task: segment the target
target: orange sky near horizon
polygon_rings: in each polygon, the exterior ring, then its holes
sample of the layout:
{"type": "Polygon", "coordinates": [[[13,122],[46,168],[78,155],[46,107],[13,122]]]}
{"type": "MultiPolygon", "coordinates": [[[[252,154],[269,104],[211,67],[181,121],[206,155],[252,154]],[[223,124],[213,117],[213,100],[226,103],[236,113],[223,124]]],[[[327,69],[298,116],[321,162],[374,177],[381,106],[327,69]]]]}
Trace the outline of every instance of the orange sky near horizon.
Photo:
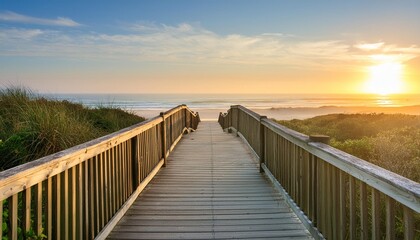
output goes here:
{"type": "MultiPolygon", "coordinates": [[[[234,93],[245,94],[249,93],[260,94],[288,94],[292,93],[303,94],[353,94],[376,93],[367,91],[365,87],[371,76],[370,68],[376,65],[357,66],[353,68],[336,68],[319,70],[315,69],[300,69],[302,70],[272,68],[265,66],[217,66],[209,67],[183,65],[185,66],[169,67],[157,72],[137,71],[132,72],[119,69],[104,69],[96,71],[77,72],[65,71],[55,73],[57,79],[61,79],[61,84],[55,86],[54,92],[75,93],[69,90],[75,85],[83,85],[83,89],[77,92],[86,93],[110,93],[114,92],[121,93],[234,93]]],[[[401,73],[402,91],[394,93],[409,94],[420,94],[420,66],[417,61],[412,61],[411,64],[403,64],[403,69],[401,73]]],[[[43,73],[31,78],[37,78],[36,82],[43,84],[48,84],[43,73]]],[[[42,90],[33,85],[32,88],[42,92],[42,90]]],[[[47,77],[52,77],[50,72],[47,77]]]]}
{"type": "MultiPolygon", "coordinates": [[[[372,64],[365,63],[352,66],[346,66],[332,65],[326,68],[318,69],[312,67],[299,69],[295,67],[286,67],[266,65],[210,64],[206,65],[198,64],[162,64],[150,67],[146,70],[125,66],[107,67],[108,63],[95,69],[86,69],[80,68],[76,71],[71,68],[57,68],[53,70],[43,70],[43,66],[35,71],[30,72],[30,76],[20,72],[18,80],[1,85],[6,86],[12,84],[27,86],[37,91],[51,93],[73,93],[77,92],[84,93],[193,93],[253,93],[257,94],[274,93],[287,94],[291,93],[306,94],[321,94],[325,93],[340,94],[352,94],[375,93],[366,89],[366,84],[370,81],[371,75],[370,69],[382,63],[372,64]],[[48,85],[51,78],[60,80],[60,84],[54,85],[46,90],[38,86],[48,85]],[[29,83],[19,81],[26,78],[31,79],[29,83]],[[78,89],[74,86],[83,86],[78,89]]],[[[410,61],[401,63],[402,67],[400,79],[402,87],[400,92],[394,93],[420,94],[420,60],[417,58],[410,61]]]]}

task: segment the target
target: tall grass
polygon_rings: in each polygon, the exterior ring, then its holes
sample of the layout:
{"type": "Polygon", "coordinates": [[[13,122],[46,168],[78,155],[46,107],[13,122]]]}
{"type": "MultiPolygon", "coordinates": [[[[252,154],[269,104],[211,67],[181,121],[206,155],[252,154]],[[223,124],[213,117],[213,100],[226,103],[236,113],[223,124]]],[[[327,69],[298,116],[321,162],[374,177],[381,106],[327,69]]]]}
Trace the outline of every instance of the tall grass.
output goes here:
{"type": "Polygon", "coordinates": [[[135,124],[145,119],[117,108],[109,107],[102,107],[94,109],[89,109],[80,104],[63,101],[48,100],[35,94],[28,89],[12,87],[0,90],[0,170],[7,169],[36,159],[62,150],[135,124]]]}

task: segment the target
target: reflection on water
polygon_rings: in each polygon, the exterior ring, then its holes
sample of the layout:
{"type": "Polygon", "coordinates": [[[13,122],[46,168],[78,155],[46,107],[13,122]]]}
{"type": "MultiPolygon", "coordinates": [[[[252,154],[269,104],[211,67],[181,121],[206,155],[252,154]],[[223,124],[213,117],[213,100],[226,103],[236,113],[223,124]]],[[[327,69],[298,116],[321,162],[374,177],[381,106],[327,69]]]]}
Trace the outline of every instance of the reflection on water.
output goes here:
{"type": "Polygon", "coordinates": [[[376,100],[377,105],[380,106],[385,106],[383,107],[390,106],[396,106],[393,100],[390,96],[384,95],[380,95],[382,96],[379,96],[376,100]]]}
{"type": "Polygon", "coordinates": [[[375,100],[376,106],[385,107],[399,107],[408,106],[419,105],[420,95],[404,95],[400,94],[398,95],[379,95],[375,96],[375,100]]]}

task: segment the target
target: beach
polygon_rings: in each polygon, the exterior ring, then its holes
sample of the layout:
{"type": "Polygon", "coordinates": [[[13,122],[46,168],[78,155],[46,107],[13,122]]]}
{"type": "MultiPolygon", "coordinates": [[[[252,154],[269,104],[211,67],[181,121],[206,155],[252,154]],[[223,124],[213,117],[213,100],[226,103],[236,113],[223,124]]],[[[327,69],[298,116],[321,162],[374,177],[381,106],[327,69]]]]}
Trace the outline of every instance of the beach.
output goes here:
{"type": "MultiPolygon", "coordinates": [[[[341,113],[344,114],[351,114],[360,113],[367,114],[371,113],[400,114],[420,115],[420,105],[414,105],[416,106],[392,107],[346,107],[336,106],[314,107],[299,107],[277,108],[260,109],[258,108],[249,108],[253,111],[257,112],[258,114],[279,120],[304,119],[322,115],[341,113]]],[[[193,111],[199,112],[201,120],[217,120],[220,112],[226,112],[228,109],[201,108],[197,109],[192,108],[193,111]]],[[[158,115],[162,111],[154,109],[153,110],[147,109],[143,110],[139,109],[140,110],[134,110],[135,113],[146,118],[151,118],[158,115]]]]}

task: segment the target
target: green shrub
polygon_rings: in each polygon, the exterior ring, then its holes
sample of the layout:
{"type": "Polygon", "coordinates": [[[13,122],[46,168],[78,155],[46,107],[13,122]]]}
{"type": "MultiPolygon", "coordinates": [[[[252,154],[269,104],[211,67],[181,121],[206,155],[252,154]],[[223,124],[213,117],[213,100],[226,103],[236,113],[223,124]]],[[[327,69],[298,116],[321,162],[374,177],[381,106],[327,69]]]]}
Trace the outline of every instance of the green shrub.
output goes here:
{"type": "Polygon", "coordinates": [[[342,141],[338,141],[333,139],[330,143],[330,145],[358,157],[363,159],[367,159],[371,158],[372,154],[372,142],[371,138],[365,137],[361,138],[363,139],[349,139],[342,141]]]}
{"type": "Polygon", "coordinates": [[[420,183],[420,128],[408,127],[401,128],[379,133],[378,136],[372,139],[373,149],[372,156],[369,160],[375,164],[404,176],[406,176],[420,183]]]}

